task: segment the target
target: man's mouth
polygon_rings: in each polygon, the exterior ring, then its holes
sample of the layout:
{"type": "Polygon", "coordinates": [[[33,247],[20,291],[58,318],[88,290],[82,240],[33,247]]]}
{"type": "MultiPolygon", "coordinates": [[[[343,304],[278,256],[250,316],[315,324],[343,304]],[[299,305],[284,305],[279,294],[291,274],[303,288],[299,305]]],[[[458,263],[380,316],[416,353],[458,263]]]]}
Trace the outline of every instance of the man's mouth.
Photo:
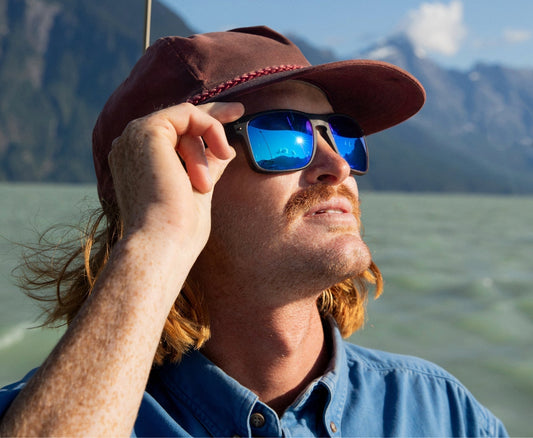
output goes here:
{"type": "Polygon", "coordinates": [[[351,214],[352,212],[352,205],[346,198],[342,198],[334,198],[324,202],[321,202],[310,208],[304,216],[310,216],[325,215],[330,214],[334,215],[351,214]]]}
{"type": "Polygon", "coordinates": [[[344,212],[344,211],[333,209],[321,209],[323,210],[319,210],[313,213],[312,212],[312,216],[323,214],[343,214],[344,212]]]}
{"type": "Polygon", "coordinates": [[[359,219],[359,203],[355,193],[344,185],[338,188],[330,186],[326,184],[317,184],[301,191],[291,197],[287,203],[284,212],[289,222],[297,219],[303,217],[334,221],[359,219]]]}

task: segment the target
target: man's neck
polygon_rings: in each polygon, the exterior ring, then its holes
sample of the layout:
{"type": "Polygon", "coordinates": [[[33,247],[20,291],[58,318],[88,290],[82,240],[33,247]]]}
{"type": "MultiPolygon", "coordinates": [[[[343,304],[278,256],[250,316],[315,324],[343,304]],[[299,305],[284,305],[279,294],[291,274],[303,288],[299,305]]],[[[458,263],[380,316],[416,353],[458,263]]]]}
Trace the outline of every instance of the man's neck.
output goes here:
{"type": "Polygon", "coordinates": [[[221,305],[210,299],[209,306],[212,335],[202,352],[229,375],[258,395],[261,401],[265,402],[280,415],[312,381],[323,373],[329,361],[330,355],[324,337],[322,322],[313,297],[300,300],[270,309],[265,303],[246,304],[241,301],[230,304],[226,301],[221,305]]]}

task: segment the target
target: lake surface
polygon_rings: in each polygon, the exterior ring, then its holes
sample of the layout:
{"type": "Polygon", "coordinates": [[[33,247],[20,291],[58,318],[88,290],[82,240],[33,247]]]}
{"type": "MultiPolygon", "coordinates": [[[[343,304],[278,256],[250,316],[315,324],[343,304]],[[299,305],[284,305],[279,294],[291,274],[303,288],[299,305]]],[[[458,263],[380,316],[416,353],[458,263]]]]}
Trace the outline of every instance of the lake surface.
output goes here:
{"type": "MultiPolygon", "coordinates": [[[[370,300],[366,327],[352,336],[349,341],[370,347],[419,356],[437,363],[459,378],[477,398],[503,420],[511,435],[533,436],[533,422],[530,417],[533,404],[533,197],[385,193],[363,192],[361,196],[365,238],[385,278],[385,292],[377,301],[370,300]]],[[[11,272],[19,261],[21,248],[11,242],[35,242],[35,230],[41,231],[56,223],[75,223],[88,206],[96,207],[95,187],[88,186],[0,184],[0,379],[0,386],[21,378],[26,372],[40,363],[61,336],[61,330],[27,329],[38,324],[39,308],[15,287],[11,272]]]]}

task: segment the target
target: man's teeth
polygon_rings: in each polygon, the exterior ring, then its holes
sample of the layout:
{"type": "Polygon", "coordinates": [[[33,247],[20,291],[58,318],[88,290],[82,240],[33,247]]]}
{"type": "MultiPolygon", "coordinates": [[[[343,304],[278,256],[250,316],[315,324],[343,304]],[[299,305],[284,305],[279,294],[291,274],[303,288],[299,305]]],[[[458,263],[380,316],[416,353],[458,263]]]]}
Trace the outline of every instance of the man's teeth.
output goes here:
{"type": "Polygon", "coordinates": [[[324,210],[320,210],[316,211],[313,215],[322,214],[342,214],[342,211],[338,210],[330,209],[326,209],[324,210]]]}

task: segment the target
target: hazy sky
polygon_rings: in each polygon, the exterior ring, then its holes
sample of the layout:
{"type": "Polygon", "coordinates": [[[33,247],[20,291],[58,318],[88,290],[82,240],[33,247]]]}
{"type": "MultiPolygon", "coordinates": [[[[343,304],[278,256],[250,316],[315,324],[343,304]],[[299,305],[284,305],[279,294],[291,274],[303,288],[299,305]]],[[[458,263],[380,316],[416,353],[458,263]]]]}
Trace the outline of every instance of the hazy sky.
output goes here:
{"type": "Polygon", "coordinates": [[[305,38],[315,46],[333,48],[341,57],[350,57],[369,45],[398,32],[405,32],[418,50],[445,66],[467,69],[478,61],[503,64],[515,67],[533,68],[533,0],[444,0],[440,1],[420,0],[161,0],[179,13],[192,28],[200,32],[227,30],[235,27],[265,24],[283,33],[291,32],[305,38]]]}

